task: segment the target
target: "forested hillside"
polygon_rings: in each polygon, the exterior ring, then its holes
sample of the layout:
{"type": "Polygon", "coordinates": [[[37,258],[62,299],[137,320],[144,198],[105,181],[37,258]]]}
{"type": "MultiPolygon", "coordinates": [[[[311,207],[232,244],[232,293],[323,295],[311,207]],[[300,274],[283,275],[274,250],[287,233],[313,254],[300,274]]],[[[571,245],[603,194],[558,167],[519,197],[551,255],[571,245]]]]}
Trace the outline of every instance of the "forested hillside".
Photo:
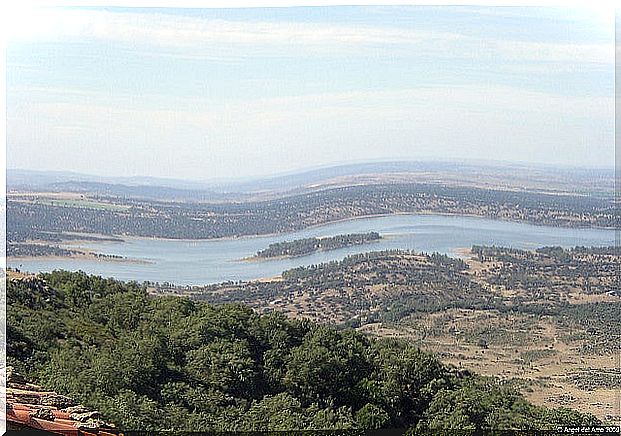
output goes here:
{"type": "Polygon", "coordinates": [[[596,418],[567,409],[547,409],[530,404],[511,387],[491,378],[485,378],[441,364],[436,358],[403,341],[371,339],[353,330],[338,330],[303,320],[290,320],[277,313],[259,315],[246,306],[233,304],[213,305],[183,298],[149,296],[143,286],[103,279],[79,273],[57,272],[36,278],[9,279],[7,289],[8,363],[45,387],[69,395],[103,413],[106,418],[129,430],[276,430],[299,429],[438,428],[553,428],[557,425],[598,423],[596,418]]]}
{"type": "Polygon", "coordinates": [[[52,238],[64,239],[66,234],[72,232],[109,235],[123,235],[185,239],[209,239],[222,237],[284,233],[345,219],[365,216],[404,213],[426,213],[476,216],[564,227],[599,227],[612,228],[617,224],[613,200],[603,198],[569,195],[557,195],[528,192],[418,184],[386,184],[384,185],[348,186],[270,200],[232,203],[195,203],[152,201],[120,197],[88,197],[83,199],[59,201],[29,196],[11,196],[7,203],[7,233],[9,242],[21,242],[32,239],[45,240],[52,238]]]}

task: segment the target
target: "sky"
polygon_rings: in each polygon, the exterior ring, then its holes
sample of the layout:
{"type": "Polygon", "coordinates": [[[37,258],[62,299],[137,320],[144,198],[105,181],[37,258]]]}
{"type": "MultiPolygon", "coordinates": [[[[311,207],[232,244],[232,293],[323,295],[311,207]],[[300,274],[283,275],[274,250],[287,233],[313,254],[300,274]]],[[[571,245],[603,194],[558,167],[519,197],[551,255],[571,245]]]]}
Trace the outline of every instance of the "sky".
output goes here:
{"type": "Polygon", "coordinates": [[[567,166],[614,167],[614,16],[606,10],[550,7],[438,6],[326,6],[314,7],[217,9],[130,8],[42,8],[26,10],[10,25],[6,52],[7,168],[72,171],[109,176],[147,176],[201,179],[249,177],[355,161],[386,160],[451,160],[478,159],[567,166]]]}

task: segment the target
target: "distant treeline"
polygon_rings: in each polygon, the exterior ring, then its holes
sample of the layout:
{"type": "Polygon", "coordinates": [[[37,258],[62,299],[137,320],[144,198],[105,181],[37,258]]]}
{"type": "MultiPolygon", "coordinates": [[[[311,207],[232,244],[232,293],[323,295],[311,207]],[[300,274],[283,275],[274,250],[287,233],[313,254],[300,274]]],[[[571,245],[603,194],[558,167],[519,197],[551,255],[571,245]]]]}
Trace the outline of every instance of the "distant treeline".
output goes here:
{"type": "Polygon", "coordinates": [[[104,210],[30,203],[9,199],[7,203],[7,235],[17,243],[24,234],[58,233],[69,232],[173,238],[209,239],[213,238],[290,232],[345,219],[367,216],[403,213],[431,213],[473,215],[490,218],[566,227],[615,227],[617,220],[613,200],[584,196],[556,195],[526,192],[416,184],[388,184],[380,185],[342,187],[266,201],[221,204],[160,202],[123,198],[105,198],[108,202],[129,207],[124,210],[104,210]]]}
{"type": "Polygon", "coordinates": [[[80,250],[69,249],[53,245],[37,243],[17,243],[9,242],[6,247],[6,255],[10,257],[43,257],[47,256],[64,257],[69,257],[78,255],[87,256],[91,256],[98,259],[122,259],[125,257],[119,255],[87,252],[80,250]]]}
{"type": "Polygon", "coordinates": [[[322,238],[307,238],[281,242],[271,244],[265,249],[257,252],[257,257],[264,258],[268,258],[286,256],[300,256],[309,254],[318,251],[327,251],[357,245],[363,244],[381,239],[380,233],[375,232],[362,233],[339,235],[322,238]]]}
{"type": "Polygon", "coordinates": [[[79,254],[83,254],[82,252],[50,245],[38,244],[16,243],[9,243],[7,246],[7,256],[18,257],[29,257],[52,256],[60,256],[67,257],[79,254]]]}
{"type": "Polygon", "coordinates": [[[123,242],[123,239],[110,236],[98,236],[83,234],[77,234],[54,231],[38,231],[31,228],[26,228],[22,226],[18,226],[13,230],[7,230],[7,240],[13,242],[43,241],[59,243],[65,241],[83,241],[106,242],[123,242]]]}

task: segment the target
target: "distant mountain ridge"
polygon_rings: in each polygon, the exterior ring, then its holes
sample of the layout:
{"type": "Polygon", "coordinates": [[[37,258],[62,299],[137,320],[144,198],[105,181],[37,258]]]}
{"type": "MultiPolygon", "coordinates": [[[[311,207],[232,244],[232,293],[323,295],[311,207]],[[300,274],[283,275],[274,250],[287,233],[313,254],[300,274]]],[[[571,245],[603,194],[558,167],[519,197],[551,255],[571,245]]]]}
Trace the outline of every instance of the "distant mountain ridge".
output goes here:
{"type": "Polygon", "coordinates": [[[106,177],[70,172],[7,169],[7,187],[8,191],[61,192],[90,193],[98,195],[146,198],[160,200],[175,200],[209,202],[236,201],[271,198],[288,194],[297,194],[319,189],[323,186],[328,187],[391,182],[436,183],[515,189],[544,190],[608,196],[614,194],[614,169],[567,168],[510,164],[483,164],[452,162],[407,161],[371,162],[332,166],[270,176],[233,180],[196,181],[151,177],[106,177]]]}

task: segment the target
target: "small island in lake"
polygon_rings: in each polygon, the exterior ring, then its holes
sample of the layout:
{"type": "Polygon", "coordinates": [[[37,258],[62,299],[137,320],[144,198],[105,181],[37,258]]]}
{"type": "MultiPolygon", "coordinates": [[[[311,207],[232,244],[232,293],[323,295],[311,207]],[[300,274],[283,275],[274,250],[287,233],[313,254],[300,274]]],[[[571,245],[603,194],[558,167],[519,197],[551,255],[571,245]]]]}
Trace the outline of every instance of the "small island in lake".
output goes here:
{"type": "Polygon", "coordinates": [[[265,249],[258,252],[253,258],[261,258],[294,257],[307,255],[317,251],[327,251],[357,245],[363,244],[381,239],[381,235],[376,232],[370,232],[368,233],[362,233],[338,235],[329,237],[296,239],[298,240],[280,242],[271,244],[265,249]]]}

